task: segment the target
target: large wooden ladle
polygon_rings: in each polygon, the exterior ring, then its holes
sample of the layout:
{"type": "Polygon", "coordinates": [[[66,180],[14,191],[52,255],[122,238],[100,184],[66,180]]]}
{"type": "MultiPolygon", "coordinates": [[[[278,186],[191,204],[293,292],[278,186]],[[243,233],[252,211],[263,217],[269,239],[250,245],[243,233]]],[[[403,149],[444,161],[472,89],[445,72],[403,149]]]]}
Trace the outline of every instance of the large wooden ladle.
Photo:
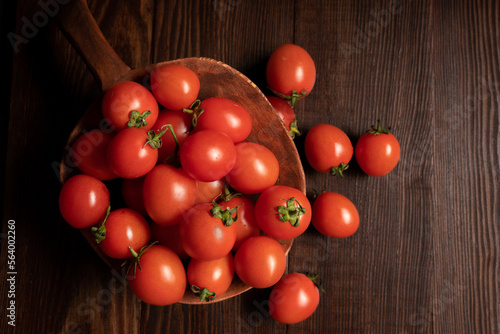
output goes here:
{"type": "MultiPolygon", "coordinates": [[[[279,117],[259,88],[245,76],[225,63],[207,58],[187,58],[162,62],[138,69],[131,69],[124,63],[107,42],[94,19],[85,0],[73,0],[61,6],[57,19],[61,29],[72,45],[78,52],[100,85],[103,92],[116,82],[130,80],[147,84],[151,69],[161,64],[180,64],[192,69],[199,77],[201,84],[199,100],[212,96],[222,96],[233,100],[245,107],[252,117],[253,129],[247,140],[261,144],[269,148],[278,157],[280,170],[278,184],[288,185],[305,192],[305,176],[298,153],[294,144],[279,117]]],[[[92,103],[72,131],[66,144],[68,148],[85,131],[98,127],[103,123],[100,109],[101,97],[92,103]]],[[[251,288],[235,277],[231,286],[225,294],[216,298],[215,302],[236,296],[251,288]]],[[[121,262],[110,259],[100,251],[88,229],[83,229],[82,233],[95,250],[110,267],[120,270],[121,262]]],[[[62,158],[60,173],[61,183],[78,172],[72,165],[67,151],[62,158]]],[[[180,303],[191,304],[200,304],[199,298],[188,290],[180,303]]],[[[290,250],[293,240],[279,240],[286,253],[290,250]]]]}

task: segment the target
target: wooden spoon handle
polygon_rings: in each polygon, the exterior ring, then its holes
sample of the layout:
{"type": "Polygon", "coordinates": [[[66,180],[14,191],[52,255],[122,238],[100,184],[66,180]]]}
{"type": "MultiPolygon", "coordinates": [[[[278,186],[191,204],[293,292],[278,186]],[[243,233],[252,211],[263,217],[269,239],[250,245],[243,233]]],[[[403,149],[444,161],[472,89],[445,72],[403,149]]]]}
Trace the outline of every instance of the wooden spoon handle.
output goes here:
{"type": "Polygon", "coordinates": [[[67,3],[60,6],[60,10],[57,16],[57,20],[61,29],[69,41],[80,55],[95,78],[100,84],[103,91],[110,87],[114,83],[130,69],[121,59],[112,48],[107,41],[93,17],[90,11],[86,0],[72,0],[67,3]]]}

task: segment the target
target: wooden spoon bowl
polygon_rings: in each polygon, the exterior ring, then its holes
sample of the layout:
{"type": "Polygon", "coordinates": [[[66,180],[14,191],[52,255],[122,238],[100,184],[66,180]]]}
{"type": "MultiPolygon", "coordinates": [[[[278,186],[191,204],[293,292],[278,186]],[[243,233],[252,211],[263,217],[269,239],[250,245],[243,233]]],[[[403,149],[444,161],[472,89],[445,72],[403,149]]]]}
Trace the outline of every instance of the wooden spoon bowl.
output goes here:
{"type": "MultiPolygon", "coordinates": [[[[93,18],[85,0],[75,0],[61,7],[58,21],[62,30],[80,54],[104,91],[116,82],[127,80],[135,81],[147,86],[152,69],[161,64],[178,64],[188,67],[198,75],[201,85],[199,96],[201,100],[213,96],[219,96],[231,99],[245,107],[252,117],[252,131],[246,140],[264,145],[275,154],[279,162],[280,172],[277,184],[287,185],[305,192],[305,176],[297,150],[283,123],[262,92],[243,74],[226,64],[209,58],[186,58],[153,64],[144,68],[132,70],[122,62],[106,41],[93,18]]],[[[102,126],[101,97],[91,104],[70,134],[66,147],[71,147],[72,143],[84,132],[102,126]]],[[[104,254],[97,245],[89,229],[83,229],[82,233],[92,247],[111,268],[120,271],[122,262],[111,259],[104,254]]],[[[217,297],[214,302],[220,301],[233,297],[251,289],[236,276],[232,284],[225,294],[217,297]]],[[[63,183],[78,171],[73,167],[67,151],[61,159],[60,178],[63,183]]],[[[200,304],[199,298],[187,289],[185,296],[180,302],[187,304],[200,304]]],[[[287,255],[292,245],[293,239],[279,241],[287,255]]]]}

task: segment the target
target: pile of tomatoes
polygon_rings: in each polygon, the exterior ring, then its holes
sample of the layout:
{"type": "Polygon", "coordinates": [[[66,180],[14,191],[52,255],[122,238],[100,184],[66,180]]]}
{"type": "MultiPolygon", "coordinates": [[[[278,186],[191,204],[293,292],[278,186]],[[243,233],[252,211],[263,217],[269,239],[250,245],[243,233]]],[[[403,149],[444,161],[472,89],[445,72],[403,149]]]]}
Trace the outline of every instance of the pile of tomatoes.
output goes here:
{"type": "MultiPolygon", "coordinates": [[[[180,301],[188,289],[203,301],[212,301],[226,292],[236,275],[247,285],[256,288],[273,288],[269,300],[269,312],[273,318],[282,323],[296,323],[309,317],[319,304],[319,287],[316,274],[292,273],[285,275],[286,255],[278,240],[298,238],[311,224],[320,232],[333,238],[345,238],[355,233],[359,224],[359,215],[353,203],[343,195],[331,192],[321,193],[311,202],[302,191],[289,186],[276,184],[279,174],[278,160],[267,147],[246,140],[252,129],[252,119],[245,107],[227,98],[214,96],[198,101],[200,82],[194,71],[181,65],[163,64],[152,70],[150,90],[137,82],[123,81],[114,85],[104,93],[101,109],[109,128],[91,130],[82,134],[73,144],[69,154],[80,172],[64,182],[58,199],[61,215],[72,227],[91,230],[99,247],[107,257],[128,261],[128,285],[142,301],[154,305],[168,305],[180,301]],[[106,181],[121,179],[121,193],[125,206],[115,208],[106,181]]],[[[399,159],[399,146],[396,139],[379,125],[359,138],[355,151],[344,131],[330,124],[318,124],[306,134],[305,151],[308,162],[314,170],[342,176],[354,154],[361,168],[371,175],[381,176],[391,171],[399,159]],[[387,157],[389,139],[393,140],[392,157],[387,157]]],[[[270,57],[266,71],[268,86],[276,95],[267,97],[293,137],[300,134],[293,107],[296,102],[308,95],[313,88],[316,78],[314,63],[309,54],[299,46],[287,44],[278,48],[270,57]]]]}

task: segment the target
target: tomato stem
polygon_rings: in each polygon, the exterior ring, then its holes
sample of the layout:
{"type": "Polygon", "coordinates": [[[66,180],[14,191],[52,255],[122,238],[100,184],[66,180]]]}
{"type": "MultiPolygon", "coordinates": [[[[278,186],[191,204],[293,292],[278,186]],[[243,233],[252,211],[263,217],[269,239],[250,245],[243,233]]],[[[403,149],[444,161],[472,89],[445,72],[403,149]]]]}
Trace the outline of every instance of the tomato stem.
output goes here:
{"type": "Polygon", "coordinates": [[[132,246],[129,246],[128,248],[132,255],[132,259],[127,259],[126,261],[122,263],[122,267],[123,266],[127,265],[127,273],[129,272],[133,265],[133,277],[135,277],[137,268],[142,271],[140,264],[140,259],[144,252],[148,250],[149,248],[157,243],[157,241],[154,241],[142,247],[139,252],[135,251],[132,246]]]}
{"type": "Polygon", "coordinates": [[[344,176],[343,172],[349,168],[349,165],[342,162],[339,166],[335,166],[330,169],[330,174],[333,175],[338,175],[343,178],[344,176]]]}
{"type": "Polygon", "coordinates": [[[191,289],[192,292],[200,296],[200,301],[204,301],[208,302],[215,299],[216,297],[216,293],[214,292],[209,291],[209,289],[205,287],[205,288],[202,289],[198,287],[195,285],[191,285],[190,289],[191,289]]]}
{"type": "Polygon", "coordinates": [[[191,108],[184,108],[183,111],[184,112],[192,115],[192,120],[191,122],[193,127],[196,127],[198,120],[199,116],[204,112],[204,109],[200,108],[201,102],[202,101],[198,99],[193,102],[193,104],[189,107],[191,108]]]}
{"type": "Polygon", "coordinates": [[[106,214],[102,221],[99,225],[98,227],[93,227],[92,226],[91,231],[97,244],[98,244],[105,239],[106,235],[106,230],[105,223],[111,211],[111,206],[109,203],[106,214]]]}
{"type": "Polygon", "coordinates": [[[326,291],[321,284],[321,282],[320,281],[316,281],[319,277],[319,275],[314,273],[307,272],[306,275],[316,286],[320,292],[326,293],[326,291]]]}
{"type": "Polygon", "coordinates": [[[381,126],[380,120],[377,120],[377,125],[376,127],[372,125],[370,129],[365,132],[367,133],[376,135],[385,134],[389,134],[390,127],[383,129],[381,126]]]}
{"type": "Polygon", "coordinates": [[[226,182],[224,187],[224,191],[215,198],[216,201],[222,201],[226,202],[235,197],[243,196],[241,195],[243,194],[236,192],[231,192],[231,191],[227,182],[226,182]]]}
{"type": "Polygon", "coordinates": [[[293,197],[287,200],[286,199],[282,199],[286,201],[286,205],[278,206],[276,211],[279,211],[274,213],[278,215],[281,222],[288,222],[294,227],[298,227],[300,222],[300,217],[306,213],[306,209],[297,201],[295,197],[293,197]]]}
{"type": "Polygon", "coordinates": [[[145,111],[141,114],[138,110],[132,110],[130,114],[130,119],[128,123],[127,122],[128,127],[135,127],[140,128],[147,125],[148,123],[146,119],[151,113],[150,109],[145,111]]]}
{"type": "Polygon", "coordinates": [[[307,95],[309,93],[305,90],[304,90],[300,93],[299,94],[296,90],[292,90],[292,94],[290,95],[283,94],[275,91],[273,91],[274,94],[283,99],[288,100],[289,100],[292,108],[294,108],[295,103],[301,98],[307,95]]]}
{"type": "Polygon", "coordinates": [[[289,133],[292,139],[295,139],[296,136],[300,136],[301,134],[301,132],[298,126],[298,118],[297,116],[291,124],[290,123],[290,128],[289,133]]]}
{"type": "Polygon", "coordinates": [[[216,218],[220,218],[225,226],[230,226],[235,222],[238,220],[238,210],[243,204],[243,203],[233,208],[226,207],[225,210],[223,207],[216,203],[215,199],[211,202],[213,203],[213,207],[210,211],[211,215],[216,218]],[[235,217],[233,217],[234,212],[235,213],[236,213],[235,217]]]}

